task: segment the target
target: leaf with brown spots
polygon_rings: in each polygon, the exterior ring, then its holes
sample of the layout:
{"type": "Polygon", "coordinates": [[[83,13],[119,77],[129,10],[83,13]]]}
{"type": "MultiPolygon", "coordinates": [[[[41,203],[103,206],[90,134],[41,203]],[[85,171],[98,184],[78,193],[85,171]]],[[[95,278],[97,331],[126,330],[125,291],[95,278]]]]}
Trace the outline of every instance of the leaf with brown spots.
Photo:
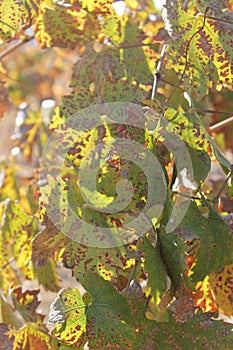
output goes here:
{"type": "Polygon", "coordinates": [[[0,22],[1,26],[0,31],[0,41],[10,41],[18,38],[19,34],[20,34],[31,25],[32,21],[38,13],[39,8],[38,1],[32,0],[17,1],[13,0],[2,0],[0,4],[0,22]]]}
{"type": "Polygon", "coordinates": [[[85,277],[84,287],[92,297],[92,300],[87,309],[88,331],[87,330],[89,340],[88,344],[90,349],[106,349],[110,346],[115,348],[128,349],[135,337],[134,332],[134,320],[127,301],[115,288],[109,281],[106,281],[100,277],[95,277],[89,272],[85,277]]]}
{"type": "Polygon", "coordinates": [[[33,265],[31,263],[31,251],[32,245],[31,241],[38,229],[36,221],[25,213],[20,203],[12,202],[9,198],[2,202],[1,205],[2,213],[1,211],[0,238],[0,255],[1,277],[1,286],[5,288],[9,288],[9,285],[16,286],[18,282],[18,277],[16,269],[13,268],[9,262],[10,258],[13,256],[17,266],[25,277],[32,280],[34,277],[33,265]]]}
{"type": "Polygon", "coordinates": [[[232,34],[233,28],[233,14],[225,10],[225,1],[212,0],[198,1],[195,2],[195,11],[186,13],[183,9],[181,0],[174,0],[166,3],[166,9],[164,13],[165,27],[170,35],[168,55],[169,66],[173,68],[181,77],[187,79],[197,98],[201,99],[210,89],[214,90],[217,86],[226,85],[232,86],[233,66],[232,64],[233,54],[232,48],[233,44],[232,34]]]}
{"type": "Polygon", "coordinates": [[[53,333],[57,338],[60,341],[70,345],[78,343],[82,344],[82,338],[86,331],[86,306],[78,289],[67,288],[60,291],[58,296],[52,304],[50,308],[49,322],[53,324],[55,323],[56,327],[53,333]]]}
{"type": "Polygon", "coordinates": [[[92,272],[93,274],[97,274],[101,276],[105,279],[110,281],[115,279],[117,275],[117,271],[123,268],[123,260],[127,251],[124,247],[108,249],[104,249],[92,247],[85,246],[74,241],[70,241],[70,242],[66,244],[64,252],[62,256],[64,267],[72,269],[72,275],[80,281],[84,278],[86,272],[92,272]]]}
{"type": "Polygon", "coordinates": [[[85,44],[90,37],[95,37],[95,30],[98,23],[93,22],[92,18],[86,11],[80,7],[74,5],[66,7],[62,5],[57,5],[52,8],[44,7],[36,19],[34,27],[35,33],[35,37],[37,41],[41,48],[47,48],[53,46],[62,47],[66,47],[75,48],[79,42],[85,44]]]}
{"type": "Polygon", "coordinates": [[[88,345],[90,349],[105,349],[109,345],[113,345],[117,348],[119,345],[123,348],[127,348],[127,345],[131,343],[134,338],[134,332],[133,321],[129,306],[125,298],[119,294],[113,285],[99,276],[87,273],[83,282],[83,287],[89,292],[82,297],[78,289],[67,288],[60,291],[58,298],[52,303],[49,319],[50,323],[56,323],[56,328],[53,332],[57,339],[68,345],[81,346],[85,340],[86,335],[88,338],[88,345]]]}
{"type": "Polygon", "coordinates": [[[223,324],[223,321],[216,321],[207,315],[200,314],[193,317],[186,322],[182,323],[172,318],[168,323],[157,323],[153,321],[144,323],[144,326],[138,329],[137,338],[137,342],[132,349],[136,350],[172,350],[182,350],[186,349],[195,350],[205,349],[212,350],[220,349],[231,350],[233,345],[232,325],[223,324]]]}
{"type": "Polygon", "coordinates": [[[217,272],[219,273],[212,272],[209,276],[209,280],[211,291],[213,295],[215,302],[218,307],[219,311],[220,311],[229,317],[233,315],[233,264],[225,266],[221,271],[217,272]]]}
{"type": "MultiPolygon", "coordinates": [[[[192,266],[192,272],[191,277],[194,283],[202,280],[213,271],[217,272],[226,265],[231,263],[233,258],[233,241],[229,226],[224,221],[212,206],[208,205],[209,212],[207,217],[202,215],[200,210],[195,203],[191,202],[184,218],[177,228],[176,231],[180,236],[187,240],[200,238],[200,245],[194,256],[195,262],[192,266]]],[[[202,201],[202,206],[206,205],[206,202],[202,201]]]]}
{"type": "Polygon", "coordinates": [[[37,326],[35,323],[26,323],[22,328],[18,329],[13,329],[9,332],[9,336],[14,337],[13,348],[15,350],[52,350],[51,343],[51,336],[47,334],[45,329],[42,327],[37,326]]]}
{"type": "Polygon", "coordinates": [[[22,289],[23,288],[19,287],[11,291],[11,298],[17,311],[19,312],[25,321],[26,322],[39,322],[43,319],[37,314],[36,309],[40,303],[38,299],[39,290],[28,290],[22,293],[22,289]]]}

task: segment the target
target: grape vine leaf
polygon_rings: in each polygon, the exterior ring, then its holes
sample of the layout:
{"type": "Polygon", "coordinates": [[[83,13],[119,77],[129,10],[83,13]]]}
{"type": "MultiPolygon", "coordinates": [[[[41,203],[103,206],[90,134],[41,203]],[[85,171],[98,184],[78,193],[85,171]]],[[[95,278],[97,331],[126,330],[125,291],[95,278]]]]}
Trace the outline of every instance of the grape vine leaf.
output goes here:
{"type": "Polygon", "coordinates": [[[193,173],[193,178],[195,182],[199,184],[203,182],[207,176],[210,170],[211,166],[211,162],[210,157],[207,152],[195,149],[187,146],[191,160],[194,174],[193,173]]]}
{"type": "Polygon", "coordinates": [[[128,49],[126,54],[123,49],[123,55],[117,50],[110,47],[100,52],[95,52],[92,48],[88,48],[74,67],[71,83],[73,90],[71,94],[63,98],[63,104],[61,108],[61,115],[70,116],[79,110],[98,103],[116,102],[132,102],[137,103],[144,100],[148,95],[153,79],[152,72],[150,78],[150,72],[153,68],[151,67],[154,61],[154,57],[151,51],[144,50],[144,55],[139,48],[128,49]],[[144,77],[142,81],[138,81],[140,73],[132,73],[132,62],[131,58],[132,50],[136,56],[140,55],[140,68],[144,77]]]}
{"type": "Polygon", "coordinates": [[[163,261],[158,247],[154,247],[146,237],[144,237],[142,242],[140,243],[138,248],[143,250],[145,255],[144,269],[148,274],[148,280],[147,284],[151,289],[151,294],[154,298],[156,305],[160,302],[162,296],[167,289],[167,272],[166,267],[163,261]]]}
{"type": "Polygon", "coordinates": [[[14,327],[19,327],[20,325],[18,320],[16,319],[15,314],[12,307],[6,302],[2,295],[0,295],[0,323],[4,323],[10,325],[14,327]]]}
{"type": "Polygon", "coordinates": [[[2,0],[0,4],[0,21],[1,25],[0,32],[0,41],[11,41],[18,38],[21,33],[26,29],[31,26],[31,23],[37,14],[39,9],[38,3],[34,0],[25,0],[20,2],[16,2],[13,0],[2,0]]]}
{"type": "Polygon", "coordinates": [[[86,41],[90,38],[96,35],[95,31],[97,23],[93,22],[93,18],[85,10],[80,7],[74,5],[67,7],[61,5],[57,5],[52,8],[44,7],[40,12],[35,21],[34,28],[35,33],[35,37],[38,43],[41,48],[47,48],[53,46],[62,47],[66,47],[75,48],[77,44],[81,44],[85,45],[86,41]]]}
{"type": "Polygon", "coordinates": [[[8,166],[6,165],[0,169],[3,175],[3,180],[0,186],[1,191],[0,194],[0,201],[4,201],[5,199],[10,198],[12,201],[20,199],[19,198],[19,192],[16,181],[16,177],[15,170],[14,166],[8,166]]]}
{"type": "Polygon", "coordinates": [[[82,283],[89,295],[84,294],[83,299],[78,289],[67,288],[61,291],[58,297],[51,306],[49,321],[53,323],[58,323],[54,332],[57,338],[67,344],[82,344],[86,332],[88,336],[89,349],[103,349],[108,344],[112,344],[124,346],[131,342],[134,337],[134,331],[132,317],[129,306],[125,298],[119,294],[113,285],[99,276],[95,276],[88,271],[82,283]]]}
{"type": "Polygon", "coordinates": [[[13,349],[16,350],[52,350],[51,345],[51,336],[46,333],[44,328],[38,326],[34,323],[26,323],[24,326],[19,329],[11,329],[9,333],[7,334],[11,337],[14,337],[13,349]]]}
{"type": "MultiPolygon", "coordinates": [[[[187,240],[195,238],[200,238],[200,246],[195,255],[196,262],[192,268],[193,275],[191,277],[194,283],[204,279],[204,277],[212,272],[218,273],[223,267],[232,263],[233,259],[233,241],[229,226],[223,220],[212,206],[208,205],[208,211],[209,209],[208,217],[203,216],[197,206],[194,202],[190,202],[188,210],[184,218],[176,230],[177,233],[187,240]]],[[[202,205],[206,205],[205,201],[202,205]]]]}
{"type": "Polygon", "coordinates": [[[35,267],[35,269],[34,270],[38,280],[38,283],[43,286],[44,290],[46,291],[48,290],[52,292],[58,292],[59,288],[59,279],[55,269],[55,263],[54,263],[51,258],[50,260],[41,266],[35,267]]]}
{"type": "Polygon", "coordinates": [[[118,270],[123,268],[123,260],[126,253],[124,247],[118,248],[118,247],[111,249],[104,249],[85,246],[74,241],[69,241],[71,242],[67,243],[62,257],[63,263],[66,268],[72,268],[72,274],[77,280],[82,281],[87,271],[100,275],[105,279],[112,281],[116,278],[118,270]]]}
{"type": "Polygon", "coordinates": [[[206,276],[203,280],[195,284],[195,291],[192,291],[189,295],[192,300],[193,300],[194,304],[197,308],[199,308],[204,312],[217,312],[218,310],[214,301],[213,294],[211,293],[209,281],[209,276],[206,276]]]}
{"type": "Polygon", "coordinates": [[[201,99],[207,93],[209,89],[215,89],[217,85],[227,84],[232,85],[233,69],[232,61],[233,57],[232,42],[233,18],[232,13],[224,11],[225,1],[196,1],[197,8],[195,13],[186,13],[182,8],[182,0],[174,0],[166,4],[164,12],[165,27],[170,35],[168,55],[168,59],[170,67],[174,68],[177,73],[184,74],[189,81],[197,99],[201,99]]]}
{"type": "Polygon", "coordinates": [[[131,343],[135,337],[134,328],[134,322],[128,302],[122,295],[118,293],[114,286],[108,281],[104,280],[100,277],[93,278],[92,273],[87,273],[83,285],[92,298],[92,302],[87,309],[87,319],[89,323],[88,330],[89,341],[88,343],[90,349],[102,349],[108,346],[112,346],[124,348],[127,348],[131,343]]]}
{"type": "Polygon", "coordinates": [[[79,2],[82,6],[83,8],[87,9],[87,11],[91,13],[93,12],[99,14],[104,15],[107,13],[112,13],[113,10],[112,3],[114,1],[110,0],[80,0],[79,2]]]}
{"type": "Polygon", "coordinates": [[[133,280],[134,281],[131,281],[130,285],[127,290],[126,298],[130,306],[130,307],[133,317],[136,321],[136,327],[143,326],[146,321],[147,321],[146,314],[147,305],[148,299],[142,290],[141,286],[137,281],[133,280]]]}
{"type": "Polygon", "coordinates": [[[205,176],[208,171],[209,167],[209,161],[208,156],[216,155],[215,156],[223,167],[230,169],[231,164],[220,152],[218,148],[207,131],[204,125],[197,114],[191,112],[185,113],[179,112],[172,108],[167,108],[164,114],[165,118],[170,122],[166,126],[168,133],[174,133],[192,149],[190,155],[193,159],[195,165],[197,160],[194,157],[202,158],[202,162],[205,166],[205,171],[201,170],[200,174],[196,168],[194,172],[197,180],[199,180],[205,176]],[[200,152],[196,152],[192,150],[205,152],[207,154],[204,155],[200,152]],[[193,152],[195,152],[195,156],[194,156],[193,152]]]}
{"type": "Polygon", "coordinates": [[[13,346],[14,340],[11,336],[11,339],[8,335],[8,331],[9,333],[10,329],[9,325],[8,325],[4,323],[0,323],[0,349],[3,350],[12,350],[13,346]]]}
{"type": "Polygon", "coordinates": [[[161,349],[168,350],[175,349],[173,350],[187,349],[194,350],[205,349],[214,350],[218,348],[228,350],[232,349],[233,344],[232,325],[223,323],[223,321],[215,321],[209,316],[204,315],[196,315],[185,323],[178,322],[172,317],[168,323],[157,323],[153,321],[149,321],[145,324],[144,329],[140,328],[137,341],[133,348],[135,350],[159,350],[161,349]]]}
{"type": "Polygon", "coordinates": [[[86,306],[82,299],[80,292],[77,288],[73,289],[71,288],[61,289],[58,296],[52,304],[50,308],[49,321],[51,323],[55,323],[56,327],[53,333],[57,338],[59,340],[65,343],[70,345],[82,342],[82,338],[86,331],[86,306]]]}
{"type": "Polygon", "coordinates": [[[46,227],[40,232],[36,235],[32,241],[32,260],[37,268],[44,265],[48,263],[50,257],[54,256],[54,254],[62,249],[65,245],[68,240],[68,238],[59,231],[56,227],[49,219],[45,219],[44,223],[46,223],[46,227]]]}
{"type": "Polygon", "coordinates": [[[213,272],[209,275],[209,279],[210,287],[212,293],[216,304],[220,311],[229,317],[233,315],[233,264],[225,266],[221,271],[217,273],[213,272]]]}
{"type": "Polygon", "coordinates": [[[0,249],[1,253],[0,260],[0,265],[2,268],[1,279],[5,289],[12,283],[13,285],[17,284],[17,271],[8,263],[13,256],[17,266],[25,277],[32,280],[34,277],[33,265],[31,263],[31,241],[38,229],[36,221],[26,214],[25,213],[20,203],[10,201],[10,199],[6,199],[2,204],[3,205],[2,220],[0,228],[1,230],[1,238],[0,249]]]}
{"type": "Polygon", "coordinates": [[[185,252],[183,244],[179,237],[175,233],[169,234],[166,232],[164,227],[162,227],[158,235],[158,245],[160,248],[162,259],[166,267],[167,273],[170,279],[171,279],[173,291],[180,291],[183,286],[183,282],[188,282],[188,279],[185,274],[187,267],[184,257],[185,252]]]}
{"type": "Polygon", "coordinates": [[[39,323],[41,322],[43,317],[36,312],[36,308],[38,307],[40,303],[38,299],[39,290],[27,290],[24,292],[22,292],[22,289],[23,288],[19,287],[14,289],[11,292],[11,298],[15,307],[16,310],[20,313],[23,318],[25,322],[32,322],[39,323]]]}

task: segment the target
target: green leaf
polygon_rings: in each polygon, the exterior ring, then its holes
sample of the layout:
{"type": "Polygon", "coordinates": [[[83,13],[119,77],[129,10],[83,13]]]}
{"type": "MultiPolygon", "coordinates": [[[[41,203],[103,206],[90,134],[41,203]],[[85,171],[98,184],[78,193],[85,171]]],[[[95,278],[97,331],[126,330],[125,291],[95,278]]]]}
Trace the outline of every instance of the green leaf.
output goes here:
{"type": "Polygon", "coordinates": [[[148,322],[144,325],[144,329],[140,329],[137,340],[133,348],[135,350],[162,350],[160,349],[168,350],[175,349],[173,350],[188,349],[193,350],[206,349],[211,350],[220,349],[231,350],[233,345],[232,329],[232,325],[224,323],[223,321],[215,321],[208,316],[200,315],[196,315],[195,317],[183,323],[177,321],[173,318],[167,323],[148,322]]]}
{"type": "Polygon", "coordinates": [[[211,166],[211,162],[210,157],[207,152],[202,152],[204,151],[194,149],[190,147],[188,149],[191,159],[193,170],[194,174],[193,175],[194,182],[195,181],[199,184],[204,181],[208,174],[210,170],[211,166]]]}
{"type": "Polygon", "coordinates": [[[216,272],[216,273],[220,271],[222,267],[233,263],[233,239],[232,234],[229,227],[219,215],[213,207],[209,206],[209,213],[208,218],[203,220],[205,226],[204,230],[200,230],[200,236],[201,240],[200,247],[197,252],[195,256],[197,260],[196,264],[193,268],[194,275],[191,277],[194,282],[201,280],[212,271],[216,272]]]}
{"type": "Polygon", "coordinates": [[[233,43],[232,38],[233,18],[232,13],[223,10],[225,7],[225,2],[213,1],[196,1],[197,6],[201,12],[188,13],[182,10],[182,0],[176,0],[166,4],[166,16],[164,15],[166,28],[172,39],[169,42],[168,58],[170,67],[174,68],[176,72],[181,74],[185,73],[185,76],[189,81],[197,99],[201,99],[209,90],[217,85],[226,83],[232,85],[232,64],[233,54],[232,47],[233,43]],[[204,14],[208,7],[205,19],[204,14]]]}
{"type": "Polygon", "coordinates": [[[0,323],[5,323],[14,327],[18,327],[20,326],[20,322],[16,319],[14,312],[11,306],[6,302],[2,296],[1,294],[0,297],[0,323]]]}
{"type": "Polygon", "coordinates": [[[39,284],[42,285],[45,291],[58,292],[59,288],[59,279],[55,269],[55,265],[56,266],[52,260],[50,260],[50,261],[39,267],[35,268],[35,273],[37,277],[38,281],[39,284]]]}
{"type": "Polygon", "coordinates": [[[51,306],[49,321],[52,323],[57,323],[54,333],[59,340],[67,344],[81,344],[84,338],[86,332],[87,332],[89,348],[102,349],[108,344],[125,346],[130,343],[134,337],[134,332],[132,316],[130,310],[129,305],[124,297],[120,295],[111,283],[96,275],[96,276],[89,272],[84,276],[83,285],[92,298],[82,297],[78,289],[69,288],[61,290],[58,297],[51,306]],[[88,300],[88,305],[85,304],[88,300]]]}
{"type": "Polygon", "coordinates": [[[84,287],[92,297],[92,301],[87,310],[87,317],[90,328],[88,332],[89,340],[88,344],[90,349],[104,349],[107,345],[124,348],[127,348],[134,338],[134,322],[129,305],[124,297],[120,294],[117,291],[111,283],[99,277],[94,277],[91,273],[87,273],[83,285],[84,287]]]}
{"type": "Polygon", "coordinates": [[[158,234],[158,240],[162,259],[166,267],[167,273],[171,280],[174,291],[180,291],[183,284],[183,279],[185,275],[185,271],[187,267],[184,257],[184,249],[183,245],[181,241],[177,235],[173,233],[170,234],[166,233],[165,229],[162,227],[158,234]]]}
{"type": "MultiPolygon", "coordinates": [[[[233,239],[229,227],[219,215],[213,207],[209,205],[207,207],[209,212],[207,217],[203,216],[195,203],[191,202],[188,210],[184,218],[176,230],[176,232],[183,238],[189,240],[195,238],[200,238],[200,247],[195,255],[196,263],[192,269],[193,273],[192,278],[193,282],[197,282],[203,280],[205,276],[209,274],[213,271],[217,273],[223,267],[232,263],[233,261],[233,239]]],[[[201,204],[206,205],[206,201],[201,204]]]]}
{"type": "Polygon", "coordinates": [[[144,269],[148,274],[148,280],[147,284],[151,289],[150,293],[154,298],[156,305],[160,302],[162,296],[167,289],[167,272],[166,267],[162,259],[161,254],[158,247],[154,247],[146,237],[144,237],[142,243],[140,243],[139,248],[143,250],[145,255],[144,269]]]}
{"type": "Polygon", "coordinates": [[[146,312],[148,299],[142,290],[142,288],[140,284],[134,280],[132,281],[131,281],[130,285],[127,290],[126,298],[130,306],[131,311],[137,327],[139,326],[143,326],[147,320],[146,316],[146,312]]]}

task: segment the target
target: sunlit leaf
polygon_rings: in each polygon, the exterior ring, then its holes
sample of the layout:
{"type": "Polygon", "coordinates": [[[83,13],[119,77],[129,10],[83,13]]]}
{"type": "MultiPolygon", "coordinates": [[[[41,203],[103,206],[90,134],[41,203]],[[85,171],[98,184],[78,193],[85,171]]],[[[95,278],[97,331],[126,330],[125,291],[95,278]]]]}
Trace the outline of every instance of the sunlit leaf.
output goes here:
{"type": "MultiPolygon", "coordinates": [[[[47,263],[48,263],[50,257],[52,256],[63,248],[67,241],[67,237],[65,236],[61,233],[59,231],[54,224],[49,221],[48,222],[45,229],[38,233],[34,238],[32,242],[32,260],[37,268],[38,267],[39,267],[47,263]]],[[[40,275],[40,270],[39,273],[40,275]]]]}
{"type": "Polygon", "coordinates": [[[16,350],[52,350],[50,343],[50,339],[51,339],[49,335],[45,333],[45,329],[40,329],[36,324],[32,323],[26,323],[22,328],[15,330],[11,330],[10,334],[15,337],[14,338],[13,349],[16,350]]]}
{"type": "Polygon", "coordinates": [[[57,5],[52,9],[47,7],[43,9],[37,18],[34,27],[36,40],[37,40],[39,45],[43,48],[47,48],[53,46],[64,47],[68,47],[74,48],[78,42],[85,42],[90,37],[95,36],[95,23],[92,23],[92,19],[85,10],[77,6],[66,7],[57,5]]]}
{"type": "Polygon", "coordinates": [[[2,0],[0,6],[0,22],[1,26],[0,33],[0,40],[9,41],[18,37],[18,36],[22,31],[30,26],[33,18],[35,17],[38,11],[38,3],[34,0],[24,0],[18,3],[13,0],[2,0]]]}
{"type": "Polygon", "coordinates": [[[225,83],[232,84],[232,72],[233,68],[232,63],[232,40],[233,18],[232,14],[221,10],[224,2],[214,1],[197,1],[197,6],[201,11],[194,14],[187,14],[182,8],[182,1],[176,0],[166,4],[166,10],[165,25],[171,37],[168,54],[170,64],[176,71],[184,75],[189,80],[191,88],[195,91],[196,97],[199,100],[203,95],[207,94],[209,89],[214,89],[216,85],[225,83]]]}
{"type": "MultiPolygon", "coordinates": [[[[172,132],[179,136],[185,143],[187,142],[189,146],[195,150],[205,152],[209,154],[209,156],[215,155],[215,156],[224,167],[230,168],[231,164],[220,152],[218,148],[207,131],[203,123],[200,119],[197,114],[189,113],[185,114],[179,112],[172,108],[168,108],[165,112],[165,116],[169,122],[166,128],[168,132],[172,132]]],[[[195,157],[199,157],[204,158],[199,161],[204,162],[205,170],[205,176],[208,171],[209,167],[208,155],[200,156],[204,153],[199,152],[191,151],[191,157],[193,152],[195,152],[195,157]]],[[[197,169],[195,169],[197,180],[202,176],[201,171],[199,175],[197,169]]],[[[196,162],[194,157],[194,166],[196,162]]]]}
{"type": "Polygon", "coordinates": [[[221,271],[217,272],[219,273],[212,272],[209,276],[209,281],[211,290],[213,294],[214,299],[220,311],[229,317],[233,315],[233,264],[225,266],[221,271]]]}
{"type": "Polygon", "coordinates": [[[26,215],[20,204],[6,200],[5,203],[4,214],[1,225],[1,241],[0,252],[1,250],[0,265],[2,268],[2,277],[5,282],[5,289],[8,285],[8,283],[16,283],[17,279],[17,272],[10,266],[10,261],[13,256],[18,268],[25,277],[26,278],[33,279],[34,275],[33,268],[31,261],[31,241],[37,231],[37,224],[30,216],[26,215]],[[15,282],[14,279],[14,274],[15,276],[15,282]]]}
{"type": "Polygon", "coordinates": [[[116,271],[123,268],[123,264],[124,248],[103,249],[85,246],[71,240],[66,246],[64,252],[62,256],[64,266],[72,269],[72,275],[79,280],[83,279],[87,271],[90,271],[94,274],[98,274],[105,279],[109,280],[113,280],[116,276],[116,271]]]}
{"type": "Polygon", "coordinates": [[[83,301],[80,293],[78,289],[67,288],[60,291],[58,296],[51,306],[49,317],[49,323],[56,323],[56,328],[54,331],[54,333],[58,339],[64,342],[69,345],[74,344],[81,340],[82,337],[86,330],[86,306],[83,301]]]}

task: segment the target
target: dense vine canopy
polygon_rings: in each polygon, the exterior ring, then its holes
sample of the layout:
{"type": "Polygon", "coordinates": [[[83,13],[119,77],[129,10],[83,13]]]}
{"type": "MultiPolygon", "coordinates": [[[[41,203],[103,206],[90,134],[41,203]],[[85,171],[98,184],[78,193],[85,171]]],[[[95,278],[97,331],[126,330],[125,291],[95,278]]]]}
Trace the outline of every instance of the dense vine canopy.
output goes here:
{"type": "Polygon", "coordinates": [[[233,316],[233,266],[232,203],[233,197],[232,174],[232,155],[233,19],[233,1],[168,0],[160,13],[152,0],[115,1],[107,0],[54,1],[50,0],[2,0],[0,4],[0,92],[0,114],[3,123],[16,115],[14,131],[10,141],[2,142],[3,149],[8,147],[1,162],[0,189],[0,288],[0,348],[17,350],[132,349],[233,349],[233,336],[231,323],[233,316]],[[40,299],[46,298],[47,291],[58,293],[45,316],[39,310],[40,299]],[[72,285],[66,285],[66,278],[61,281],[61,265],[72,278],[72,285]],[[28,281],[36,282],[39,289],[26,288],[28,281]]]}

